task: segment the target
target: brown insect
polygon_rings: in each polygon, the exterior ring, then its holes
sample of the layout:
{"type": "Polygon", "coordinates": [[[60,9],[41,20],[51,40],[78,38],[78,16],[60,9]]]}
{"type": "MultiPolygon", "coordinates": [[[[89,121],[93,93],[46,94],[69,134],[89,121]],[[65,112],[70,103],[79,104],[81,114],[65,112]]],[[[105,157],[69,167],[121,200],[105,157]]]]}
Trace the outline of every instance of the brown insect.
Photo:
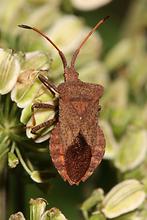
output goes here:
{"type": "MultiPolygon", "coordinates": [[[[49,126],[57,120],[57,123],[51,134],[50,143],[50,152],[53,163],[64,180],[69,182],[72,186],[74,184],[78,185],[82,181],[84,182],[94,171],[100,163],[102,159],[104,154],[105,142],[104,136],[102,131],[98,124],[98,113],[100,109],[99,100],[103,94],[103,86],[97,84],[85,83],[78,79],[78,74],[75,70],[75,62],[80,50],[87,40],[92,34],[109,16],[99,21],[93,29],[89,33],[82,42],[78,48],[74,53],[72,57],[70,66],[67,65],[66,59],[62,51],[43,33],[36,28],[25,25],[19,25],[19,27],[33,30],[41,35],[45,38],[55,47],[59,54],[63,64],[64,70],[64,83],[62,83],[57,87],[50,82],[43,75],[39,75],[39,79],[50,91],[59,93],[59,112],[58,117],[35,126],[32,129],[32,133],[34,133],[38,130],[43,127],[49,126]]],[[[46,103],[35,103],[32,107],[32,111],[36,108],[55,108],[51,105],[46,103]]]]}

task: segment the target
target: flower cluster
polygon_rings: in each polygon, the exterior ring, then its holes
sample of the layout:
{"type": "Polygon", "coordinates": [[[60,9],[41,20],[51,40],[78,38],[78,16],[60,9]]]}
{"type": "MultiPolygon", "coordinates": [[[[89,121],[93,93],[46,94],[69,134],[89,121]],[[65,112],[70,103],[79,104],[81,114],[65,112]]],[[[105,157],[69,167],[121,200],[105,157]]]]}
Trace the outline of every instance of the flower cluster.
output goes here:
{"type": "MultiPolygon", "coordinates": [[[[1,2],[0,15],[1,30],[0,53],[0,161],[6,161],[7,157],[9,167],[14,168],[20,163],[34,182],[41,183],[48,182],[53,175],[48,156],[48,140],[52,130],[55,125],[54,123],[49,127],[41,129],[35,134],[31,134],[31,129],[34,124],[34,117],[36,125],[55,117],[56,110],[42,110],[36,109],[32,113],[32,104],[44,102],[54,105],[58,105],[58,97],[45,88],[38,78],[40,72],[52,82],[57,85],[63,82],[63,68],[57,52],[51,45],[31,31],[19,29],[17,25],[22,23],[34,26],[45,32],[65,54],[69,61],[73,53],[79,45],[90,29],[85,23],[84,19],[69,13],[74,10],[83,11],[96,9],[112,1],[109,0],[93,0],[89,1],[75,0],[67,1],[67,5],[60,0],[30,0],[12,1],[6,0],[1,2]]],[[[123,35],[113,47],[109,50],[107,54],[103,53],[103,41],[97,31],[86,43],[79,54],[76,65],[76,69],[82,81],[100,84],[104,85],[105,91],[101,104],[102,108],[100,124],[105,134],[106,142],[106,152],[104,157],[115,170],[117,178],[117,183],[106,195],[101,188],[94,191],[88,199],[82,204],[81,209],[86,220],[111,219],[122,220],[133,219],[145,220],[147,215],[146,210],[147,205],[145,200],[147,184],[146,172],[147,162],[147,106],[146,102],[147,92],[147,81],[146,66],[147,56],[145,27],[147,26],[146,11],[146,1],[142,0],[140,1],[134,1],[133,5],[124,24],[123,35]]],[[[55,208],[45,212],[46,202],[40,198],[36,200],[31,200],[31,213],[42,215],[42,219],[50,219],[54,220],[65,219],[62,213],[55,208]]],[[[18,213],[13,215],[9,219],[25,219],[22,213],[18,213]]]]}

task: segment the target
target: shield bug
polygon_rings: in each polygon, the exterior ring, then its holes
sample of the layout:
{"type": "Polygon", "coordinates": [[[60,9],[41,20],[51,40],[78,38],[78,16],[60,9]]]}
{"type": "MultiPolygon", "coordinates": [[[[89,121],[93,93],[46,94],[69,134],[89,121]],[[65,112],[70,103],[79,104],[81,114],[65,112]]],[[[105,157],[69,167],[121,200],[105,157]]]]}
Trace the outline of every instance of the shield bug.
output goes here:
{"type": "MultiPolygon", "coordinates": [[[[63,53],[55,44],[52,40],[39,30],[37,28],[26,25],[18,25],[22,28],[31,29],[38,33],[48,40],[54,47],[58,52],[63,64],[64,70],[64,82],[57,87],[50,82],[47,78],[42,75],[38,75],[40,80],[50,91],[59,93],[59,98],[58,115],[53,119],[47,121],[43,123],[32,127],[32,133],[34,133],[38,130],[45,126],[49,126],[56,121],[56,125],[51,134],[50,141],[50,152],[52,160],[59,173],[65,181],[68,181],[71,185],[75,184],[78,185],[82,181],[84,181],[92,174],[103,158],[105,145],[105,139],[102,131],[98,124],[98,113],[100,109],[99,100],[103,94],[103,86],[98,84],[86,83],[78,79],[78,74],[75,69],[75,62],[80,50],[87,40],[92,34],[108,17],[108,16],[98,22],[95,27],[91,30],[78,47],[73,54],[70,66],[67,65],[66,59],[63,53]]],[[[51,105],[46,103],[35,103],[32,107],[32,111],[35,108],[55,108],[51,105]]]]}

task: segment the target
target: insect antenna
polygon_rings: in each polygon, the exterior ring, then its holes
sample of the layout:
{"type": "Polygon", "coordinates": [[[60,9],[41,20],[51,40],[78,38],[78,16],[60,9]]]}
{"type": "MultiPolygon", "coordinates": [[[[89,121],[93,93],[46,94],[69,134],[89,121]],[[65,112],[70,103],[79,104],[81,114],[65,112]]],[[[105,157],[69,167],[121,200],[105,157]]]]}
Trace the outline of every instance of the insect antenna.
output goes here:
{"type": "Polygon", "coordinates": [[[100,20],[95,26],[88,34],[81,43],[79,47],[77,48],[72,57],[71,63],[71,67],[74,67],[77,56],[79,54],[80,50],[85,43],[88,39],[93,33],[95,30],[99,28],[99,26],[103,24],[110,16],[106,16],[106,17],[100,20]]]}
{"type": "Polygon", "coordinates": [[[22,24],[23,25],[18,25],[19,27],[27,29],[30,29],[36,32],[41,35],[51,43],[58,52],[62,61],[64,69],[67,67],[67,62],[65,57],[63,53],[55,44],[51,39],[42,32],[39,30],[37,28],[22,24]]]}

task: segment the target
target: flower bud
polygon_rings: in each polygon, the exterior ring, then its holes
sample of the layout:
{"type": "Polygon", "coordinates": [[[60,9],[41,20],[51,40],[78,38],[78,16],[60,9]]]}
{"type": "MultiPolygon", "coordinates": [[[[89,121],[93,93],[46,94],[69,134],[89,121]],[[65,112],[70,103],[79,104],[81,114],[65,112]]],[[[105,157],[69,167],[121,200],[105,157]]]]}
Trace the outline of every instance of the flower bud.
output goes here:
{"type": "Polygon", "coordinates": [[[134,179],[129,179],[131,180],[127,180],[120,183],[111,189],[105,197],[102,204],[103,208],[102,211],[107,218],[114,218],[134,210],[140,206],[143,202],[145,198],[146,194],[145,194],[143,185],[138,181],[134,179]]]}

